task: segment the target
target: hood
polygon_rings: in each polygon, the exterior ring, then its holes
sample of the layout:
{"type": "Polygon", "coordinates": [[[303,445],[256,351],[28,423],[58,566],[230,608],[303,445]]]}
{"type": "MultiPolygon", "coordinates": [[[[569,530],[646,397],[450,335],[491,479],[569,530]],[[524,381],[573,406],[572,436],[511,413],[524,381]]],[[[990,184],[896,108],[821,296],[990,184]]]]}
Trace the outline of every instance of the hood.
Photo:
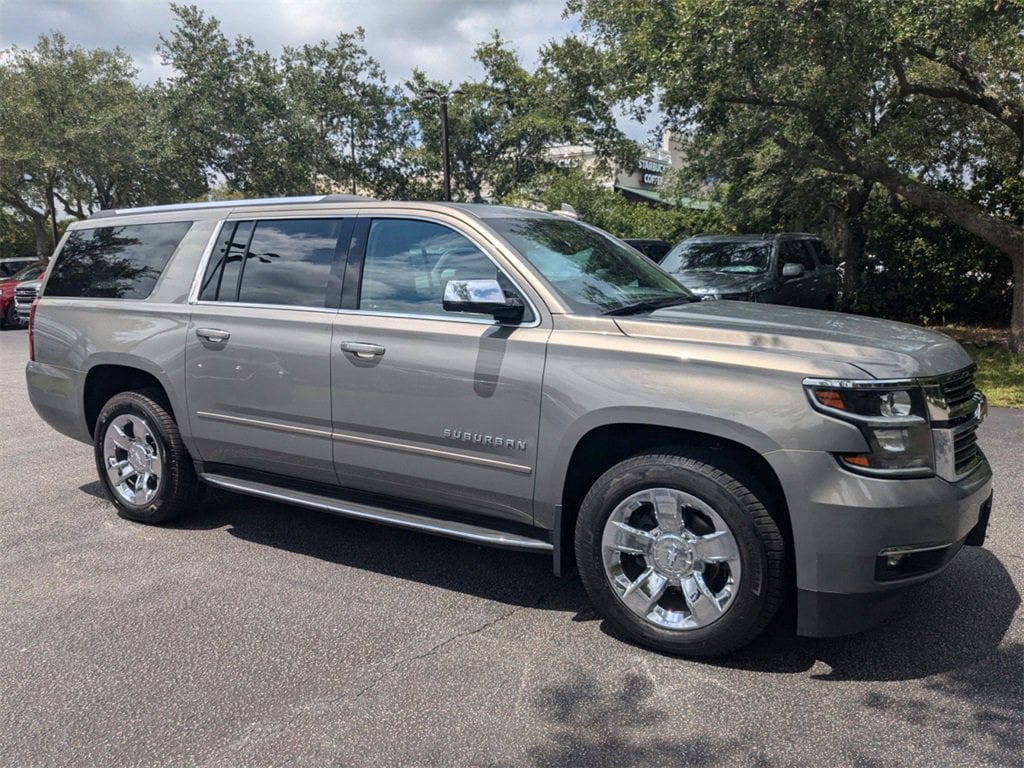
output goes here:
{"type": "Polygon", "coordinates": [[[769,273],[727,273],[705,270],[684,270],[670,273],[680,282],[697,295],[752,293],[770,284],[771,280],[769,273]]]}
{"type": "Polygon", "coordinates": [[[853,315],[775,305],[730,301],[696,303],[659,310],[643,317],[615,318],[622,332],[629,336],[741,347],[790,355],[829,364],[842,363],[854,365],[873,378],[887,379],[932,376],[959,370],[971,364],[972,360],[960,345],[945,335],[906,324],[853,315]]]}

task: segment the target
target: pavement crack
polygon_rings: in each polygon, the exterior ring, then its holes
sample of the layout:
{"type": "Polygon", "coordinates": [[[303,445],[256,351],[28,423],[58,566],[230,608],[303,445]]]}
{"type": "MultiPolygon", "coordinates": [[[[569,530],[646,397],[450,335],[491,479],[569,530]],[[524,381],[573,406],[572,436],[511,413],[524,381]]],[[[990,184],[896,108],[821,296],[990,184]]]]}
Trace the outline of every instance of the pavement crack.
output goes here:
{"type": "Polygon", "coordinates": [[[450,636],[433,645],[422,652],[412,656],[399,659],[357,692],[353,698],[357,700],[372,690],[382,681],[396,672],[413,663],[437,654],[449,645],[464,638],[479,634],[509,619],[515,614],[525,609],[535,607],[531,606],[519,606],[499,615],[477,627],[460,632],[450,636]]]}

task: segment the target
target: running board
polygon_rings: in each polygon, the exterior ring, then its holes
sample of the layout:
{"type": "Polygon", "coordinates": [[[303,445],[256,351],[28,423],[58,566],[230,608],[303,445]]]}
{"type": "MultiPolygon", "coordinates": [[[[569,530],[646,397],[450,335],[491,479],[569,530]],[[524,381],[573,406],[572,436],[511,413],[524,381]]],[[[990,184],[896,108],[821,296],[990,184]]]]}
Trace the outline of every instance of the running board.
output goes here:
{"type": "Polygon", "coordinates": [[[549,541],[497,530],[462,522],[446,520],[383,508],[356,502],[338,500],[312,493],[282,488],[250,480],[246,480],[210,473],[199,473],[200,478],[210,485],[239,493],[340,515],[418,531],[495,547],[538,552],[553,552],[553,544],[549,541]]]}

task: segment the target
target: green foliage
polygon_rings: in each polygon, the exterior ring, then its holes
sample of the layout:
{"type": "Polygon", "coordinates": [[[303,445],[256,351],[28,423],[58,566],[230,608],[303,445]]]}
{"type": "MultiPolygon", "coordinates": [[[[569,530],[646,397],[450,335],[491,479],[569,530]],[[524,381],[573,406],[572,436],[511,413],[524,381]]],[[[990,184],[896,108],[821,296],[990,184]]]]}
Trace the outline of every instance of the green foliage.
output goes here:
{"type": "Polygon", "coordinates": [[[33,49],[10,48],[0,63],[0,199],[34,230],[37,254],[45,257],[53,246],[52,236],[53,220],[60,215],[83,218],[99,208],[144,204],[157,201],[170,189],[179,194],[195,187],[187,168],[167,157],[162,148],[159,104],[152,90],[136,87],[134,64],[122,51],[87,50],[69,45],[63,36],[55,32],[51,37],[41,38],[33,49]]]}
{"type": "Polygon", "coordinates": [[[978,365],[977,384],[989,399],[990,405],[1000,407],[1024,408],[1024,357],[1011,353],[1005,345],[978,347],[967,345],[967,349],[978,365]]]}
{"type": "Polygon", "coordinates": [[[388,85],[384,71],[363,47],[364,31],[358,27],[354,33],[339,33],[332,45],[325,41],[297,49],[286,48],[283,62],[289,121],[305,123],[307,138],[314,160],[314,182],[319,192],[340,186],[354,193],[365,191],[384,197],[398,196],[406,186],[408,166],[404,159],[404,150],[412,141],[413,126],[403,98],[397,89],[388,85]]]}
{"type": "MultiPolygon", "coordinates": [[[[1000,0],[865,0],[858,2],[795,0],[773,3],[743,3],[721,0],[570,0],[569,11],[581,13],[586,39],[596,53],[581,58],[582,77],[604,75],[606,84],[593,84],[608,104],[627,103],[642,112],[656,100],[671,125],[692,131],[693,142],[688,173],[691,185],[724,180],[723,203],[740,210],[737,219],[781,225],[801,214],[809,229],[836,229],[835,237],[846,257],[852,284],[862,272],[858,257],[864,241],[860,218],[873,186],[882,186],[916,207],[972,232],[1018,264],[1024,257],[1024,177],[1024,96],[1019,75],[1024,69],[1024,5],[1000,0]]],[[[1011,346],[1024,350],[1024,288],[1016,286],[1011,346]]]]}
{"type": "Polygon", "coordinates": [[[635,158],[639,150],[622,136],[610,114],[597,108],[585,95],[587,88],[583,80],[562,68],[561,62],[550,57],[532,72],[523,67],[515,51],[496,32],[490,40],[478,46],[473,56],[484,68],[484,78],[478,82],[463,82],[453,90],[451,84],[429,80],[424,72],[417,70],[407,85],[415,97],[410,106],[420,128],[421,146],[415,154],[427,176],[435,180],[434,189],[440,188],[440,117],[436,98],[428,95],[429,90],[448,94],[449,135],[453,197],[466,200],[505,199],[531,186],[536,176],[550,170],[550,163],[545,158],[546,150],[554,144],[592,142],[606,157],[616,154],[635,158]]]}
{"type": "Polygon", "coordinates": [[[31,228],[20,218],[5,210],[0,209],[0,257],[30,257],[36,255],[35,241],[31,228]]]}
{"type": "Polygon", "coordinates": [[[207,17],[197,7],[170,5],[179,21],[169,37],[162,37],[159,49],[164,64],[173,68],[175,74],[161,86],[168,110],[169,137],[178,154],[204,169],[209,183],[222,176],[229,186],[249,194],[282,194],[308,192],[314,168],[303,121],[290,121],[284,94],[284,80],[275,60],[268,53],[256,51],[251,38],[238,37],[232,44],[220,29],[220,21],[207,17]]]}
{"type": "Polygon", "coordinates": [[[589,174],[579,169],[557,169],[538,174],[527,188],[502,200],[509,204],[539,207],[549,210],[559,210],[563,204],[572,205],[581,220],[621,237],[662,239],[673,244],[693,234],[720,231],[726,226],[716,209],[702,211],[646,205],[629,202],[620,194],[600,183],[594,174],[589,174]]]}
{"type": "Polygon", "coordinates": [[[935,215],[915,210],[890,195],[879,193],[873,196],[865,213],[868,231],[867,262],[855,295],[844,297],[844,307],[855,312],[922,324],[1003,324],[1009,314],[1012,290],[1010,265],[997,250],[935,215]]]}

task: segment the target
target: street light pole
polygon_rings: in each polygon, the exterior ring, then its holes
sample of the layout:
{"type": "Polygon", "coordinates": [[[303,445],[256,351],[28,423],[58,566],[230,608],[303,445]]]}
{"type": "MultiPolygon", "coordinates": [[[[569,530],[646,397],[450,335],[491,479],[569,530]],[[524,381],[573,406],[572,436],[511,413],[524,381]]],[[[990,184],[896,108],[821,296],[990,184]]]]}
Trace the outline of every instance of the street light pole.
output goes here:
{"type": "Polygon", "coordinates": [[[441,92],[434,88],[426,88],[424,93],[437,99],[439,103],[441,122],[441,145],[443,188],[443,201],[451,201],[450,157],[449,144],[448,101],[449,96],[462,94],[462,90],[456,90],[449,92],[441,92]]]}
{"type": "Polygon", "coordinates": [[[447,94],[439,98],[440,105],[441,125],[441,141],[443,184],[443,199],[446,201],[451,201],[450,161],[448,127],[448,112],[447,107],[448,101],[447,94]]]}

